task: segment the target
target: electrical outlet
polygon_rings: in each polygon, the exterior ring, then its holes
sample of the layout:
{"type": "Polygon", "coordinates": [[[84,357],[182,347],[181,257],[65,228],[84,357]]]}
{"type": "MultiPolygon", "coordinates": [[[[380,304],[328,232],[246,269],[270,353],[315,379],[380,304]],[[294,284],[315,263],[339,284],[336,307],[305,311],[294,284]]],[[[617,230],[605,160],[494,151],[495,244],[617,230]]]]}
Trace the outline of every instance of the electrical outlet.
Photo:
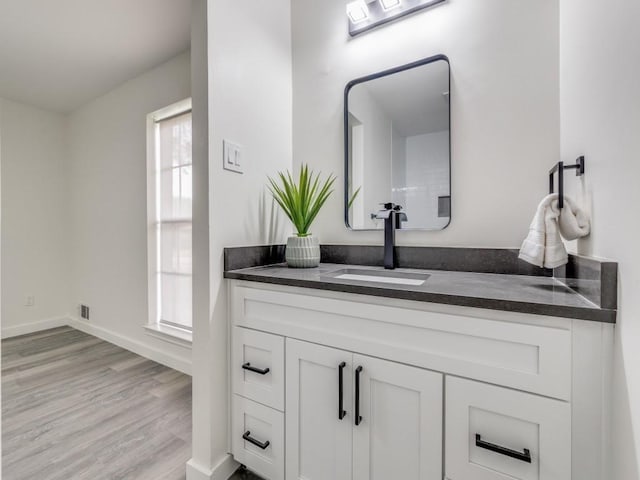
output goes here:
{"type": "Polygon", "coordinates": [[[25,299],[25,306],[31,307],[35,305],[35,297],[32,295],[28,295],[25,299]]]}
{"type": "Polygon", "coordinates": [[[86,319],[84,320],[89,320],[89,307],[81,304],[80,307],[80,314],[81,318],[86,319]]]}

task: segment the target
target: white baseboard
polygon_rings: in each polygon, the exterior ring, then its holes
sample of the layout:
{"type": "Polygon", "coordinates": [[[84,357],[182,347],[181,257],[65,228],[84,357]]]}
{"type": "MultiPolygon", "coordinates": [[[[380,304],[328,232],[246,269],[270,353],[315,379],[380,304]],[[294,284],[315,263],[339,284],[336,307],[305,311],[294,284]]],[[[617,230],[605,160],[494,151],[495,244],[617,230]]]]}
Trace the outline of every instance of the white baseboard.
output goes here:
{"type": "Polygon", "coordinates": [[[69,318],[65,317],[56,317],[22,324],[13,326],[2,327],[1,332],[1,338],[4,339],[28,334],[38,332],[44,330],[65,326],[69,324],[69,318]]]}
{"type": "Polygon", "coordinates": [[[77,318],[69,318],[68,325],[79,330],[121,347],[139,355],[172,368],[190,376],[192,369],[191,362],[167,353],[161,350],[130,339],[106,329],[86,322],[77,318]]]}
{"type": "Polygon", "coordinates": [[[64,326],[69,326],[126,349],[132,352],[162,364],[191,376],[192,367],[190,361],[167,353],[161,350],[139,342],[127,338],[121,335],[73,317],[56,317],[22,324],[20,325],[4,327],[1,330],[1,338],[4,339],[64,326]]]}
{"type": "Polygon", "coordinates": [[[231,455],[227,454],[214,468],[210,469],[204,467],[196,462],[192,459],[188,461],[186,469],[186,480],[226,480],[230,478],[239,466],[239,463],[235,461],[231,455]]]}

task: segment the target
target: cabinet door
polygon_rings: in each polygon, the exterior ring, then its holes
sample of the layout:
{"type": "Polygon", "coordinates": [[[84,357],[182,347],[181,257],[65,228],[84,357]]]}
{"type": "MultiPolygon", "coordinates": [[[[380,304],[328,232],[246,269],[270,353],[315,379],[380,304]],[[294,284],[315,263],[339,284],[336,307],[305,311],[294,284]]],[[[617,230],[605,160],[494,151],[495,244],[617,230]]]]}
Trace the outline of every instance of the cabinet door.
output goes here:
{"type": "Polygon", "coordinates": [[[359,394],[359,414],[362,418],[358,425],[354,425],[353,480],[387,480],[392,479],[415,480],[440,480],[442,476],[443,378],[441,374],[395,363],[358,355],[354,355],[353,361],[355,389],[359,394]]]}
{"type": "Polygon", "coordinates": [[[352,353],[299,341],[286,339],[286,480],[302,479],[307,480],[351,480],[352,440],[352,413],[350,409],[352,402],[352,353]],[[342,377],[343,414],[339,415],[340,377],[342,377]]]}
{"type": "Polygon", "coordinates": [[[569,403],[465,379],[446,377],[446,479],[452,480],[571,480],[571,412],[569,403]]]}

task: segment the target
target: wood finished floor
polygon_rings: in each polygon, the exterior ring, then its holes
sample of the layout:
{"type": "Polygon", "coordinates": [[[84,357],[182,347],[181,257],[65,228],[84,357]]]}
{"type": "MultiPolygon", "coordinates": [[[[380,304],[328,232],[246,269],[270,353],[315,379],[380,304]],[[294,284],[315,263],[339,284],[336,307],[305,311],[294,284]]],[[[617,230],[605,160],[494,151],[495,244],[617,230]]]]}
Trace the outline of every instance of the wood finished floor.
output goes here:
{"type": "Polygon", "coordinates": [[[74,329],[64,327],[2,341],[2,479],[10,480],[185,480],[185,463],[191,457],[191,381],[190,377],[74,329]]]}

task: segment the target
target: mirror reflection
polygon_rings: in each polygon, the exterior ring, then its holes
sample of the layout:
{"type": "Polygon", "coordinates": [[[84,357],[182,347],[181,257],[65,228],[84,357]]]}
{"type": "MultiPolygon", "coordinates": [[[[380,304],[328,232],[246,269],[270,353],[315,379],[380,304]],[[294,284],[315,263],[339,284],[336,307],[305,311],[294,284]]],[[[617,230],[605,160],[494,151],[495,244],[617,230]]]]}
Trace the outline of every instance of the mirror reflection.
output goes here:
{"type": "Polygon", "coordinates": [[[445,56],[437,56],[349,82],[345,91],[345,159],[346,169],[345,216],[348,227],[355,230],[384,229],[384,220],[376,217],[383,204],[390,203],[402,206],[403,218],[400,229],[438,230],[444,228],[450,223],[450,124],[449,63],[445,56]]]}

